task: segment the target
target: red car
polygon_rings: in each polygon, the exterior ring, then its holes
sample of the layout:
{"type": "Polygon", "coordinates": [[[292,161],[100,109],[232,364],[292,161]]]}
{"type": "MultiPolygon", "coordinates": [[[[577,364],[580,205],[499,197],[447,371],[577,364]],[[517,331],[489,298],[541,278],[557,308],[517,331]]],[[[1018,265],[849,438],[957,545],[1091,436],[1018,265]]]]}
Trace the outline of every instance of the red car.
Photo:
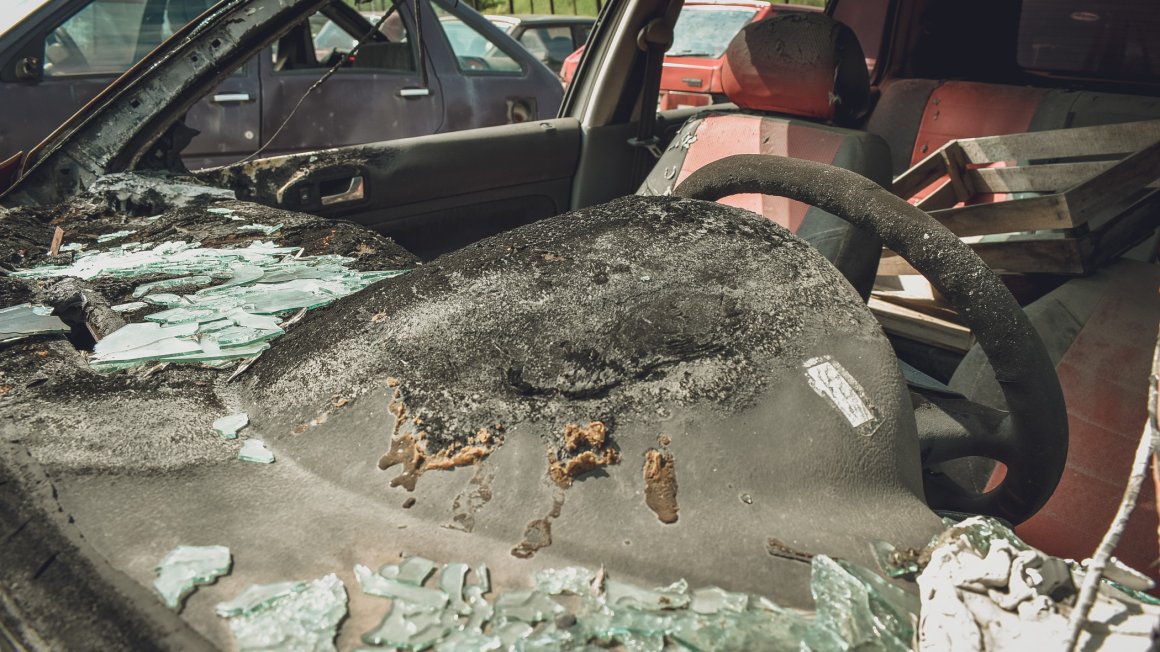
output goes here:
{"type": "MultiPolygon", "coordinates": [[[[821,11],[820,7],[787,4],[775,5],[759,0],[690,0],[683,5],[682,12],[674,29],[674,41],[666,55],[662,74],[658,110],[703,106],[725,101],[721,79],[721,72],[726,48],[732,38],[748,23],[765,19],[779,13],[821,11]]],[[[566,86],[575,73],[584,50],[583,46],[566,58],[561,72],[566,86]]]]}

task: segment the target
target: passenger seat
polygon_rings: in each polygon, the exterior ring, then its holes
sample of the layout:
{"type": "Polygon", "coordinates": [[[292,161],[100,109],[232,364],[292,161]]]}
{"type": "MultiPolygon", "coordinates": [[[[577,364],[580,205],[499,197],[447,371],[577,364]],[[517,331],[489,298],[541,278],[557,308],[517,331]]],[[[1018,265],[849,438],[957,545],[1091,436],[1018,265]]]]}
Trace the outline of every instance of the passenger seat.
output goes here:
{"type": "MultiPolygon", "coordinates": [[[[643,195],[665,195],[693,172],[708,163],[733,154],[768,154],[817,161],[854,171],[889,189],[892,176],[890,149],[881,137],[849,128],[866,114],[870,94],[868,74],[862,50],[852,30],[824,14],[790,13],[747,25],[729,44],[722,73],[723,91],[739,109],[707,111],[687,120],[637,192],[643,195]]],[[[810,242],[843,273],[864,298],[869,295],[882,249],[878,239],[821,210],[782,198],[759,195],[739,195],[722,199],[723,203],[760,213],[810,242]]]]}

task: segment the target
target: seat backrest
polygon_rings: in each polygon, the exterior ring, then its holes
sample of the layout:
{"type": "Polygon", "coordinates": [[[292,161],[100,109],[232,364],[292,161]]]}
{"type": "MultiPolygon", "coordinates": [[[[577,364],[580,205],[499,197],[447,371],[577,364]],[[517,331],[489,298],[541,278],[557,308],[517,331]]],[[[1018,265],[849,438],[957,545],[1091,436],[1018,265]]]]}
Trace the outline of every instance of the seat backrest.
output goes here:
{"type": "MultiPolygon", "coordinates": [[[[685,123],[637,193],[649,195],[666,195],[690,174],[709,162],[734,154],[768,154],[817,161],[855,171],[888,188],[891,177],[891,153],[883,138],[842,126],[853,124],[866,113],[869,95],[868,71],[857,39],[849,28],[820,13],[789,13],[745,26],[726,50],[722,76],[723,90],[738,110],[716,110],[694,116],[685,123]]],[[[864,297],[869,295],[881,250],[880,241],[828,213],[784,198],[737,194],[720,202],[760,213],[809,241],[838,268],[864,297]]]]}

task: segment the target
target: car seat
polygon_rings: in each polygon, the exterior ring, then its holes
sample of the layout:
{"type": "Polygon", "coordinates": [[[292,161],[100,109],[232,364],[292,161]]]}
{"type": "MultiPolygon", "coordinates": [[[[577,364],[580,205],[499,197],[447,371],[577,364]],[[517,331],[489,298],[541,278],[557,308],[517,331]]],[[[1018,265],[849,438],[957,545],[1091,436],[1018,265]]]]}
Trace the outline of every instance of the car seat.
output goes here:
{"type": "MultiPolygon", "coordinates": [[[[713,110],[693,116],[685,123],[639,189],[637,194],[664,195],[693,172],[709,162],[734,154],[769,154],[817,161],[854,171],[887,188],[892,177],[890,148],[881,137],[850,128],[866,114],[869,101],[869,78],[862,50],[851,28],[823,14],[791,13],[747,25],[735,37],[726,50],[722,76],[723,92],[738,108],[713,110]]],[[[864,298],[869,296],[881,251],[881,243],[874,237],[821,210],[779,197],[736,195],[721,202],[760,213],[810,242],[842,272],[864,298]]]]}

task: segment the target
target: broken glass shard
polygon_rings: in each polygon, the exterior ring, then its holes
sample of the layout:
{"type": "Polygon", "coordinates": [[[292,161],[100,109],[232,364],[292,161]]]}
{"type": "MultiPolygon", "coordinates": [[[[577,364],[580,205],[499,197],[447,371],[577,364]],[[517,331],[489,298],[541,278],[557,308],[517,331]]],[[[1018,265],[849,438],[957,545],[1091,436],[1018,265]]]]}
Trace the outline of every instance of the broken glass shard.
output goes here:
{"type": "Polygon", "coordinates": [[[508,622],[497,625],[493,629],[494,634],[500,639],[502,646],[512,649],[519,642],[533,633],[534,629],[531,625],[523,622],[508,622]]]}
{"type": "Polygon", "coordinates": [[[279,224],[271,226],[262,224],[253,223],[238,226],[236,230],[239,233],[261,233],[268,236],[278,231],[282,228],[283,224],[279,224]]]}
{"type": "Polygon", "coordinates": [[[534,624],[551,618],[565,611],[564,607],[544,593],[534,590],[512,591],[499,595],[494,604],[495,617],[504,621],[518,621],[523,623],[534,624]]]}
{"type": "Polygon", "coordinates": [[[595,579],[595,572],[583,567],[567,567],[559,569],[546,569],[535,573],[534,580],[537,589],[550,595],[570,594],[584,596],[590,593],[592,584],[595,579]]]}
{"type": "Polygon", "coordinates": [[[248,413],[238,413],[217,419],[213,422],[212,426],[215,432],[225,439],[235,439],[238,432],[248,424],[248,413]]]}
{"type": "Polygon", "coordinates": [[[455,626],[454,619],[446,618],[441,611],[434,610],[406,613],[396,602],[378,627],[362,636],[364,642],[371,645],[395,647],[411,650],[422,650],[431,646],[445,637],[455,626]]]}
{"type": "Polygon", "coordinates": [[[420,557],[408,557],[398,564],[385,564],[379,569],[379,573],[382,577],[417,586],[421,586],[435,569],[436,565],[433,561],[420,557]]]}
{"type": "Polygon", "coordinates": [[[289,652],[318,652],[335,650],[334,641],[338,625],[347,614],[347,593],[341,580],[333,573],[306,585],[304,589],[275,598],[244,613],[230,617],[229,624],[239,650],[277,650],[289,652]]]}
{"type": "Polygon", "coordinates": [[[273,453],[269,451],[261,440],[253,439],[247,439],[243,443],[238,455],[238,459],[245,461],[268,464],[272,463],[276,460],[273,453]]]}
{"type": "Polygon", "coordinates": [[[363,565],[356,565],[354,570],[357,579],[364,593],[403,601],[424,609],[433,610],[438,610],[446,606],[449,600],[449,596],[441,590],[421,587],[385,577],[374,573],[367,567],[363,565]]]}
{"type": "Polygon", "coordinates": [[[181,295],[169,293],[154,293],[145,297],[144,300],[147,304],[162,306],[170,308],[189,304],[181,295]]]}
{"type": "Polygon", "coordinates": [[[467,615],[471,613],[471,608],[463,598],[464,585],[469,566],[464,563],[451,563],[443,566],[438,582],[439,589],[445,593],[449,599],[448,609],[460,615],[467,615]]]}
{"type": "Polygon", "coordinates": [[[122,230],[98,236],[96,241],[99,243],[104,243],[123,238],[136,233],[136,230],[122,230]]]}
{"type": "Polygon", "coordinates": [[[871,544],[871,549],[880,568],[888,577],[897,578],[918,573],[920,569],[918,561],[918,551],[908,550],[900,550],[888,542],[882,541],[876,541],[871,544]]]}
{"type": "Polygon", "coordinates": [[[0,342],[9,342],[36,335],[58,333],[67,333],[70,329],[61,319],[51,314],[53,308],[30,304],[22,304],[0,309],[0,342]]]}
{"type": "Polygon", "coordinates": [[[216,578],[229,572],[231,565],[231,555],[227,546],[214,546],[179,546],[167,554],[156,568],[157,577],[154,581],[153,586],[171,609],[179,609],[185,597],[193,591],[196,585],[211,584],[216,578]]]}
{"type": "Polygon", "coordinates": [[[266,605],[276,599],[297,592],[305,590],[307,583],[300,581],[287,581],[260,585],[252,585],[248,587],[230,601],[218,603],[215,607],[215,612],[221,617],[230,617],[249,613],[258,608],[266,605]]]}
{"type": "Polygon", "coordinates": [[[1014,532],[1013,530],[996,519],[989,517],[980,516],[971,518],[956,524],[952,524],[942,536],[965,536],[973,549],[979,552],[981,557],[985,557],[989,553],[991,542],[995,540],[1003,540],[1008,542],[1017,550],[1021,551],[1031,549],[1014,532]]]}
{"type": "Polygon", "coordinates": [[[674,609],[688,606],[690,599],[687,583],[682,579],[667,587],[649,590],[615,580],[608,580],[605,585],[608,604],[618,606],[631,606],[643,609],[674,609]]]}
{"type": "Polygon", "coordinates": [[[142,301],[136,301],[112,306],[112,310],[119,313],[132,312],[145,308],[148,304],[142,301]]]}
{"type": "Polygon", "coordinates": [[[692,611],[702,614],[714,614],[724,611],[742,613],[748,608],[749,596],[744,593],[729,592],[717,587],[708,587],[699,589],[693,591],[690,607],[692,611]]]}
{"type": "MultiPolygon", "coordinates": [[[[488,635],[478,631],[458,630],[450,633],[435,645],[436,652],[489,652],[505,648],[503,641],[497,636],[488,635]]],[[[524,650],[529,649],[524,646],[524,650]]]]}
{"type": "MultiPolygon", "coordinates": [[[[44,278],[69,275],[85,279],[100,277],[174,276],[178,277],[139,285],[133,294],[149,303],[167,308],[146,316],[145,321],[165,326],[188,325],[196,326],[197,338],[183,331],[154,332],[155,340],[135,339],[130,342],[103,346],[89,361],[95,370],[106,373],[154,361],[170,363],[200,363],[217,367],[230,360],[258,357],[268,346],[267,342],[283,334],[277,314],[325,306],[380,279],[401,274],[407,271],[359,272],[347,267],[354,259],[332,255],[301,257],[301,247],[279,247],[270,242],[251,242],[247,247],[234,249],[204,248],[195,243],[174,241],[157,244],[134,243],[111,250],[78,254],[71,265],[38,267],[13,273],[24,278],[44,278]],[[160,290],[210,283],[216,278],[227,280],[187,295],[160,290]],[[230,328],[221,322],[228,320],[238,328],[230,328]]],[[[141,302],[118,307],[127,312],[147,307],[141,302]]],[[[130,329],[121,338],[137,338],[148,332],[130,329]]]]}
{"type": "Polygon", "coordinates": [[[919,607],[918,598],[905,592],[868,570],[845,561],[833,559],[825,555],[816,555],[811,562],[811,590],[817,606],[816,618],[807,631],[803,643],[814,650],[848,650],[869,646],[888,651],[907,651],[912,649],[919,607]]]}
{"type": "Polygon", "coordinates": [[[141,284],[136,287],[132,294],[133,298],[141,298],[156,290],[168,289],[178,287],[204,285],[211,283],[213,281],[212,277],[205,275],[197,275],[164,280],[141,284]]]}

